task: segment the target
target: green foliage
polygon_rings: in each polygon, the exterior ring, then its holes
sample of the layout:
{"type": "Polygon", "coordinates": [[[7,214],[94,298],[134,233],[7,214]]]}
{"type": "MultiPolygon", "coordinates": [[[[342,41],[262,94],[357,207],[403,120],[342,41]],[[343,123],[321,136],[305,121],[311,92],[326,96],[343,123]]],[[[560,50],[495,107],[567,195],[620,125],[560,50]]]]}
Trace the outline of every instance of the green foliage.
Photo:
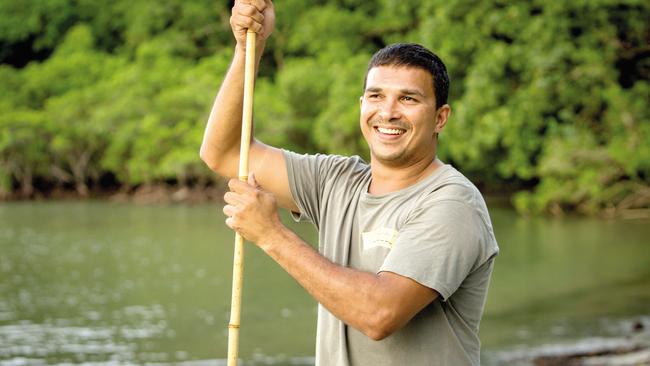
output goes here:
{"type": "Polygon", "coordinates": [[[0,194],[6,194],[13,190],[13,180],[18,183],[22,194],[29,196],[33,193],[33,180],[35,175],[45,174],[49,158],[46,150],[48,140],[51,135],[47,129],[43,112],[21,109],[1,109],[0,114],[0,160],[0,194]]]}
{"type": "MultiPolygon", "coordinates": [[[[490,190],[519,190],[513,201],[520,212],[557,212],[576,210],[586,213],[650,206],[648,182],[650,174],[649,56],[647,51],[649,3],[633,0],[542,2],[381,0],[373,2],[355,0],[277,1],[277,28],[267,46],[256,87],[256,136],[267,143],[303,152],[311,151],[368,156],[358,125],[358,100],[368,59],[380,47],[393,42],[416,41],[434,50],[447,64],[451,80],[452,118],[440,138],[440,155],[490,190]]],[[[215,179],[197,156],[209,109],[232,55],[228,2],[124,0],[106,3],[87,0],[0,2],[0,63],[8,60],[18,67],[0,64],[0,196],[16,190],[30,196],[35,178],[73,186],[82,194],[104,174],[110,173],[126,186],[172,181],[181,184],[215,179]],[[23,67],[18,61],[22,56],[35,59],[23,67]]]]}
{"type": "MultiPolygon", "coordinates": [[[[0,1],[0,41],[11,43],[24,41],[34,37],[34,48],[38,50],[55,46],[74,20],[75,9],[71,0],[49,0],[45,1],[33,0],[29,1],[0,1]]],[[[5,56],[4,48],[0,56],[5,56]]]]}

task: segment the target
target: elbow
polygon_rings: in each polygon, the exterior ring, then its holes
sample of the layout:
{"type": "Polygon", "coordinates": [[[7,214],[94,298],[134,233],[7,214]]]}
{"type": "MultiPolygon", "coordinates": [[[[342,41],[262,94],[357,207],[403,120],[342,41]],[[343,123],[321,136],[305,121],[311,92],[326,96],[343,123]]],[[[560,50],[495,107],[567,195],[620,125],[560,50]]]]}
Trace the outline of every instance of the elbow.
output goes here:
{"type": "Polygon", "coordinates": [[[385,330],[377,329],[378,330],[367,331],[369,332],[364,332],[364,334],[374,341],[380,341],[388,337],[391,333],[385,330]]]}
{"type": "Polygon", "coordinates": [[[207,151],[207,148],[205,144],[202,144],[199,152],[199,156],[202,161],[212,170],[214,170],[213,167],[212,161],[207,151]]]}
{"type": "Polygon", "coordinates": [[[207,166],[211,170],[220,175],[224,175],[220,171],[220,165],[218,159],[215,158],[215,154],[210,152],[209,148],[206,144],[202,144],[199,153],[200,158],[207,166]]]}
{"type": "Polygon", "coordinates": [[[391,335],[400,328],[397,319],[396,312],[389,309],[382,309],[375,312],[362,331],[366,336],[375,341],[380,341],[391,335]]]}

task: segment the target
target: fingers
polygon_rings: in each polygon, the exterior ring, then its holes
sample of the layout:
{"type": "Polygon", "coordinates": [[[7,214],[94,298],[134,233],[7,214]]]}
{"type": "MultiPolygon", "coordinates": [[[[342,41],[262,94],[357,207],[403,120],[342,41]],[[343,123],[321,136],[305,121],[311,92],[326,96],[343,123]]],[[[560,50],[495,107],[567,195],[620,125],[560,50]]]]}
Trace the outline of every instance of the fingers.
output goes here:
{"type": "Polygon", "coordinates": [[[238,227],[237,225],[238,215],[240,213],[240,209],[234,205],[230,204],[228,204],[223,207],[223,212],[226,217],[226,218],[225,222],[228,227],[236,231],[237,231],[238,227]]]}
{"type": "Polygon", "coordinates": [[[231,217],[235,215],[237,210],[236,210],[235,206],[228,204],[223,207],[223,212],[226,216],[231,217]]]}
{"type": "Polygon", "coordinates": [[[232,14],[230,21],[233,30],[239,33],[245,33],[246,30],[250,29],[258,33],[263,29],[264,16],[262,12],[265,7],[263,0],[259,5],[259,1],[249,0],[252,3],[246,3],[244,2],[238,3],[233,7],[232,14]]]}
{"type": "Polygon", "coordinates": [[[244,203],[243,197],[240,195],[236,193],[232,192],[228,192],[224,194],[224,200],[227,204],[234,205],[238,205],[244,203]]]}
{"type": "Polygon", "coordinates": [[[230,228],[234,230],[236,230],[235,224],[235,220],[231,217],[228,217],[225,221],[226,225],[230,228]]]}
{"type": "Polygon", "coordinates": [[[268,3],[270,3],[270,1],[260,0],[240,0],[236,1],[236,4],[245,4],[253,6],[260,12],[261,12],[266,8],[268,3]]]}
{"type": "Polygon", "coordinates": [[[257,33],[263,29],[261,22],[255,21],[252,17],[233,14],[231,18],[231,26],[236,33],[246,33],[247,30],[250,29],[257,33]]]}
{"type": "Polygon", "coordinates": [[[253,172],[251,172],[248,178],[248,184],[253,187],[255,188],[259,188],[260,187],[255,178],[255,176],[253,172]]]}
{"type": "Polygon", "coordinates": [[[264,16],[260,10],[259,10],[255,7],[251,5],[243,5],[239,11],[238,10],[239,15],[252,18],[254,21],[261,24],[264,20],[264,16]]]}
{"type": "Polygon", "coordinates": [[[265,193],[259,189],[259,186],[255,178],[254,173],[250,173],[247,183],[239,180],[240,179],[230,179],[228,182],[229,192],[224,193],[224,200],[226,204],[223,208],[223,213],[230,218],[231,225],[237,220],[234,217],[244,211],[256,202],[259,202],[265,193]]]}
{"type": "Polygon", "coordinates": [[[227,216],[232,218],[234,216],[251,203],[251,199],[255,200],[259,196],[260,192],[256,187],[257,184],[253,175],[248,180],[249,183],[241,181],[237,179],[230,179],[228,183],[229,191],[224,194],[224,200],[226,204],[223,208],[223,213],[227,216]]]}
{"type": "MultiPolygon", "coordinates": [[[[251,194],[255,194],[258,190],[258,186],[255,182],[255,185],[248,183],[252,180],[249,176],[248,182],[244,182],[237,179],[229,179],[228,186],[231,192],[242,194],[248,193],[251,194]]],[[[254,176],[253,179],[254,181],[254,176]]]]}

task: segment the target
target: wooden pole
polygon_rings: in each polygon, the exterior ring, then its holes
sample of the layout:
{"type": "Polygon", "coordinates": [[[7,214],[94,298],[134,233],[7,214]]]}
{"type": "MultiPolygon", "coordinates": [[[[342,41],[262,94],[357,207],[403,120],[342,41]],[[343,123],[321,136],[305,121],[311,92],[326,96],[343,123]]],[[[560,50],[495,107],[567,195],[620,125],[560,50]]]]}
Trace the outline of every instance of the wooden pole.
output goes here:
{"type": "MultiPolygon", "coordinates": [[[[255,73],[255,57],[256,33],[250,30],[248,30],[246,40],[245,73],[242,124],[239,169],[238,175],[240,180],[246,182],[248,179],[248,161],[251,136],[253,104],[254,79],[255,73]]],[[[244,243],[243,237],[237,232],[235,238],[232,287],[231,308],[228,338],[228,366],[236,366],[238,359],[239,337],[243,275],[244,243]]]]}

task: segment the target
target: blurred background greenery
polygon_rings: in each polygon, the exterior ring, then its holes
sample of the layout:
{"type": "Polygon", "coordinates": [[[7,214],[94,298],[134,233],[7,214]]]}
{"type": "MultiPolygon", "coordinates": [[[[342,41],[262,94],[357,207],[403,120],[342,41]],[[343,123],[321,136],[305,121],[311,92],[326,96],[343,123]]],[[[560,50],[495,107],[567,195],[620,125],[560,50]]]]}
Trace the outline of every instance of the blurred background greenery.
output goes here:
{"type": "MultiPolygon", "coordinates": [[[[457,166],[486,192],[510,197],[518,212],[639,214],[650,208],[650,84],[650,3],[641,0],[561,1],[511,1],[336,0],[285,0],[276,2],[277,27],[266,48],[256,88],[255,116],[257,137],[268,143],[298,151],[368,155],[358,127],[358,98],[367,61],[376,50],[389,43],[408,41],[421,43],[440,55],[450,71],[452,120],[441,137],[441,158],[457,166]]],[[[231,59],[233,42],[228,20],[232,2],[200,0],[124,0],[110,1],[78,0],[0,1],[0,197],[32,197],[38,192],[56,189],[74,190],[83,197],[111,186],[125,189],[160,184],[201,188],[219,183],[198,157],[202,132],[215,94],[231,59]]]]}

